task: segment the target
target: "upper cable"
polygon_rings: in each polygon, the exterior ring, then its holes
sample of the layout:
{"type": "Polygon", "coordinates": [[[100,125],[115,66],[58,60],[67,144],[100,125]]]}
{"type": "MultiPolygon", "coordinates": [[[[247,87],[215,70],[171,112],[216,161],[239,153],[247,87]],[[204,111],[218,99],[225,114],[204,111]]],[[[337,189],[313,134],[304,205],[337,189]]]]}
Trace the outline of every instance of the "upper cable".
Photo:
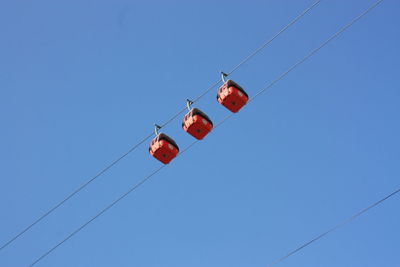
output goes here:
{"type": "MultiPolygon", "coordinates": [[[[30,229],[52,213],[75,195],[94,181],[106,172],[131,153],[135,150],[142,144],[152,137],[154,133],[151,132],[134,145],[127,151],[121,155],[121,156],[114,160],[101,170],[94,176],[80,186],[43,214],[10,239],[0,247],[0,251],[1,250],[8,246],[30,229]]],[[[237,65],[226,75],[229,75],[233,73],[244,64],[269,45],[273,41],[321,2],[321,0],[317,0],[311,5],[280,30],[271,38],[265,42],[237,65]]],[[[202,93],[193,100],[193,103],[197,102],[219,84],[223,80],[220,79],[214,83],[202,93]]],[[[181,114],[186,111],[186,107],[184,107],[159,127],[163,128],[174,120],[181,114]]]]}

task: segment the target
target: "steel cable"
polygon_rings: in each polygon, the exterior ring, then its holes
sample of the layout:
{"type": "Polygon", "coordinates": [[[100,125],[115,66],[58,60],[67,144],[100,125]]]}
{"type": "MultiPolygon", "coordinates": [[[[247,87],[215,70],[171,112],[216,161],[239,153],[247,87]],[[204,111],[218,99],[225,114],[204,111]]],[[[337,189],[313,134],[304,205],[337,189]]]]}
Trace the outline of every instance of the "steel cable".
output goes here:
{"type": "Polygon", "coordinates": [[[275,265],[283,261],[301,250],[306,247],[317,241],[330,233],[347,224],[365,213],[371,209],[377,206],[388,199],[400,192],[400,189],[398,189],[393,192],[376,202],[364,209],[345,220],[323,233],[314,238],[295,249],[289,252],[289,253],[273,262],[266,267],[270,267],[275,265]]]}

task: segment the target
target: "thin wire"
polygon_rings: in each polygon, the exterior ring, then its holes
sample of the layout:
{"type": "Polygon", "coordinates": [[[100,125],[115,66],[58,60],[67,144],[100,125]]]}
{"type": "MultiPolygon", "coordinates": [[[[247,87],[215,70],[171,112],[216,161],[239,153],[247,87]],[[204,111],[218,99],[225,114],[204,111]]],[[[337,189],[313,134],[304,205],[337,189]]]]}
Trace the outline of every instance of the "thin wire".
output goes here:
{"type": "Polygon", "coordinates": [[[397,189],[397,190],[391,193],[380,200],[374,203],[366,208],[362,210],[345,220],[323,233],[314,238],[288,253],[288,254],[282,257],[268,265],[267,267],[270,267],[275,265],[283,261],[294,254],[306,247],[310,245],[320,239],[332,232],[345,225],[356,219],[358,217],[362,215],[371,209],[377,206],[386,200],[392,197],[398,193],[400,192],[400,189],[397,189]]]}
{"type": "MultiPolygon", "coordinates": [[[[108,165],[97,174],[79,187],[50,209],[21,231],[0,247],[0,251],[9,245],[30,229],[56,210],[71,198],[102,175],[142,144],[153,136],[153,131],[145,137],[130,149],[108,165]]],[[[243,60],[230,71],[228,75],[232,74],[234,72],[241,66],[247,62],[253,57],[266,47],[274,40],[305,15],[314,7],[322,1],[318,0],[305,10],[276,34],[243,60]]],[[[222,80],[221,78],[213,84],[207,89],[197,97],[193,101],[193,103],[197,102],[219,84],[222,80]]],[[[162,123],[161,128],[166,126],[174,120],[181,114],[186,111],[186,106],[179,111],[179,112],[174,115],[163,124],[162,123]]]]}
{"type": "Polygon", "coordinates": [[[294,24],[301,18],[306,14],[313,8],[320,3],[320,1],[316,1],[309,7],[305,10],[292,21],[283,28],[270,39],[258,48],[251,54],[247,57],[230,71],[227,75],[228,76],[252,58],[262,50],[290,27],[294,24]]]}
{"type": "MultiPolygon", "coordinates": [[[[28,267],[32,267],[40,261],[47,256],[57,248],[76,234],[92,222],[99,217],[109,209],[120,201],[132,192],[136,190],[139,186],[143,184],[167,165],[163,165],[158,169],[135,185],[120,197],[113,202],[97,214],[91,219],[69,235],[60,242],[54,246],[31,264],[28,267]]],[[[271,82],[268,86],[258,92],[255,96],[250,99],[253,100],[275,84],[276,82],[280,80],[288,74],[298,66],[304,62],[331,41],[344,31],[379,4],[384,0],[379,0],[372,6],[354,19],[331,37],[320,46],[294,65],[281,75],[275,80],[271,82]]],[[[231,113],[218,123],[214,128],[214,130],[225,122],[232,117],[236,113],[231,113]]],[[[179,155],[180,156],[183,154],[196,144],[200,140],[196,140],[183,150],[179,155]]],[[[377,205],[385,200],[391,196],[390,195],[368,208],[360,214],[377,205]]]]}

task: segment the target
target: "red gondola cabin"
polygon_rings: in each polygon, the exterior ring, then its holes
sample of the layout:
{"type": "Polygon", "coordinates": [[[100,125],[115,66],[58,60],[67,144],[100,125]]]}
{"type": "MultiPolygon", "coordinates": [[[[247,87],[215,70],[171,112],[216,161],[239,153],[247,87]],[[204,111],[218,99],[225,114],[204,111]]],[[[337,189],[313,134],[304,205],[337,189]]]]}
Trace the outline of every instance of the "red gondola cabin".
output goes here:
{"type": "Polygon", "coordinates": [[[218,102],[224,106],[232,112],[236,113],[237,112],[248,102],[248,96],[244,89],[238,85],[238,84],[231,80],[229,80],[224,83],[224,85],[220,87],[218,91],[217,98],[218,102]]]}
{"type": "Polygon", "coordinates": [[[212,122],[207,115],[198,109],[197,108],[193,108],[186,114],[183,120],[182,124],[182,128],[187,132],[194,137],[199,140],[201,140],[211,131],[213,127],[213,123],[212,122]]]}
{"type": "Polygon", "coordinates": [[[165,164],[167,164],[178,155],[179,151],[179,148],[173,139],[163,133],[160,133],[154,138],[150,144],[149,151],[151,155],[160,161],[165,164]]]}

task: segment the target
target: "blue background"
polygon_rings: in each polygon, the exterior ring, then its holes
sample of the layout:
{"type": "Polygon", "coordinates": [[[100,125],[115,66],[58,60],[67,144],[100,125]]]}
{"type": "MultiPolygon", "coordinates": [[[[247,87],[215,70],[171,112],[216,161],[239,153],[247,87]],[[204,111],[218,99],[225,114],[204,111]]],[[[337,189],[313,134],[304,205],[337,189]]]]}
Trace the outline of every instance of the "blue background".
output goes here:
{"type": "MultiPolygon", "coordinates": [[[[175,160],[147,183],[38,264],[51,267],[126,266],[154,267],[207,266],[248,267],[265,266],[294,248],[399,187],[399,100],[399,7],[399,1],[387,0],[312,58],[180,157],[175,160]]],[[[150,132],[154,122],[162,123],[184,106],[186,98],[194,98],[219,78],[219,71],[230,69],[312,3],[311,1],[129,1],[125,0],[21,1],[0,1],[0,118],[1,122],[0,155],[0,244],[6,241],[150,132]]],[[[14,243],[0,252],[0,267],[26,266],[142,178],[161,165],[148,154],[148,141],[115,167],[14,243]]],[[[342,266],[385,267],[400,266],[399,239],[399,197],[395,197],[367,214],[283,262],[278,266],[342,266]]],[[[231,76],[252,96],[367,7],[374,1],[328,1],[323,2],[256,57],[231,76]]],[[[215,101],[216,89],[195,104],[217,122],[230,113],[215,101]]],[[[180,117],[163,130],[183,148],[194,140],[181,129],[180,117]]]]}

